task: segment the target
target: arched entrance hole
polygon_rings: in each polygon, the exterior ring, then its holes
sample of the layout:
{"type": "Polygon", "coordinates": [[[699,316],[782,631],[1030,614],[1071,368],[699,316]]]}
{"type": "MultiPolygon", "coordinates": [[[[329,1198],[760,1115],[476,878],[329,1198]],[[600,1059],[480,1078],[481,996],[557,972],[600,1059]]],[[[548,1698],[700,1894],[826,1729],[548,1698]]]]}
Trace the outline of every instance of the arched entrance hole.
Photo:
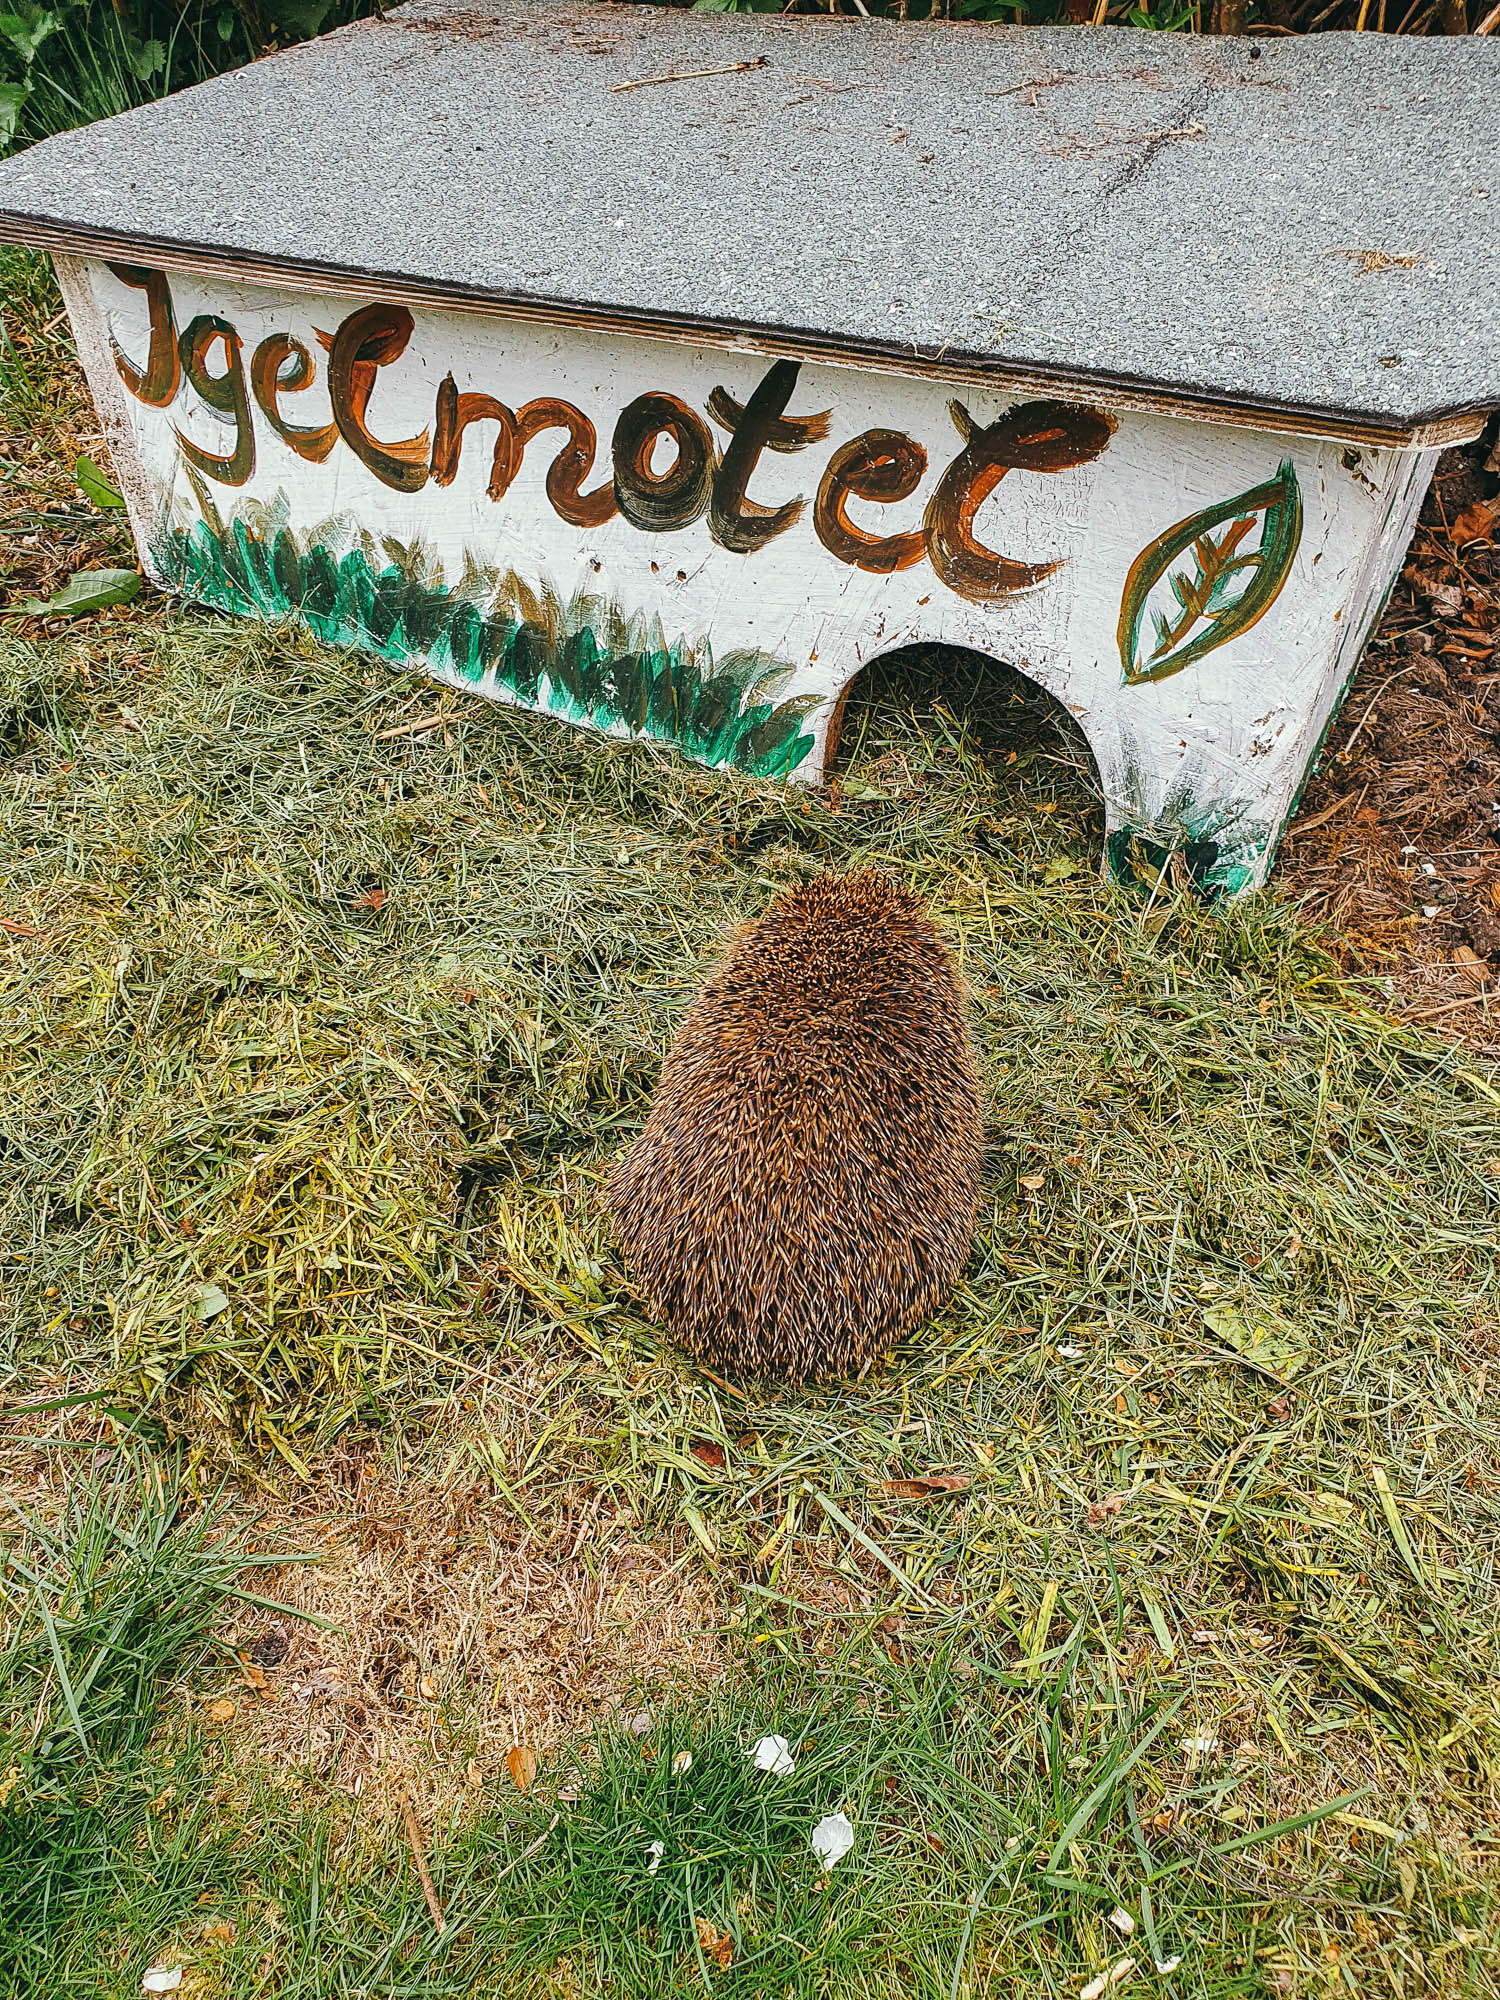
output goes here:
{"type": "Polygon", "coordinates": [[[842,784],[949,789],[966,781],[990,784],[1005,809],[1075,822],[1081,842],[1097,852],[1103,847],[1105,817],[1099,769],[1086,738],[1069,710],[1018,669],[970,648],[921,642],[885,653],[863,667],[847,687],[830,729],[826,775],[842,784]]]}

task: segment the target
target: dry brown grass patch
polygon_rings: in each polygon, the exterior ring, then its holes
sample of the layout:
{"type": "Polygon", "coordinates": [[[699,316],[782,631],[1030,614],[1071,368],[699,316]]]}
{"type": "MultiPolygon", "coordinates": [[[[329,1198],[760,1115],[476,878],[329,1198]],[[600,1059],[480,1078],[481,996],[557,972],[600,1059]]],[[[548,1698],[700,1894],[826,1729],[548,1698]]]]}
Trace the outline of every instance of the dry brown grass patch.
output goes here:
{"type": "Polygon", "coordinates": [[[313,1786],[358,1795],[384,1815],[394,1811],[394,1787],[404,1784],[424,1818],[446,1819],[493,1783],[513,1783],[506,1756],[517,1745],[541,1760],[622,1704],[703,1691],[725,1671],[723,1600],[684,1542],[643,1537],[602,1491],[566,1490],[525,1518],[484,1480],[462,1476],[446,1483],[379,1470],[363,1459],[314,1485],[296,1488],[260,1527],[262,1546],[317,1558],[251,1585],[319,1623],[249,1609],[226,1636],[241,1650],[242,1674],[222,1690],[237,1706],[229,1737],[238,1766],[261,1766],[313,1786]]]}

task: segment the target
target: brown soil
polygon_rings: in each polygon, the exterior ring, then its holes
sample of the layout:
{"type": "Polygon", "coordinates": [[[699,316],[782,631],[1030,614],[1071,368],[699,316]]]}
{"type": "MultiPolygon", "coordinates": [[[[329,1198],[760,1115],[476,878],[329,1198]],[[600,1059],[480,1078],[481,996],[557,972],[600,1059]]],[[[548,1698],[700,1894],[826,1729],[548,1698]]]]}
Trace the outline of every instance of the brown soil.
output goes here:
{"type": "Polygon", "coordinates": [[[1500,1043],[1500,614],[1500,444],[1493,424],[1486,439],[1444,454],[1403,569],[1281,852],[1273,880],[1326,921],[1352,968],[1388,975],[1395,1011],[1434,1030],[1493,1047],[1500,1043]]]}

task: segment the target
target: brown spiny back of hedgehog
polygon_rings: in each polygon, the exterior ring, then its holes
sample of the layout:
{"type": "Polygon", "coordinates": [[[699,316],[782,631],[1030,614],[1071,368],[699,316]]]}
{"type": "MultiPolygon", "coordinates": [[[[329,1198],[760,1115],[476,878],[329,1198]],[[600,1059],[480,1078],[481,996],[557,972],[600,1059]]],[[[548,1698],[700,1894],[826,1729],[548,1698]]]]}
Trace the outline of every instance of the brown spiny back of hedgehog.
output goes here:
{"type": "Polygon", "coordinates": [[[781,896],[760,919],[739,931],[691,1009],[667,1057],[644,1130],[607,1178],[607,1201],[627,1265],[651,1310],[694,1356],[728,1372],[799,1380],[852,1374],[877,1358],[945,1301],[965,1261],[975,1226],[982,1130],[979,1090],[960,984],[936,931],[918,898],[879,871],[822,877],[781,896]]]}

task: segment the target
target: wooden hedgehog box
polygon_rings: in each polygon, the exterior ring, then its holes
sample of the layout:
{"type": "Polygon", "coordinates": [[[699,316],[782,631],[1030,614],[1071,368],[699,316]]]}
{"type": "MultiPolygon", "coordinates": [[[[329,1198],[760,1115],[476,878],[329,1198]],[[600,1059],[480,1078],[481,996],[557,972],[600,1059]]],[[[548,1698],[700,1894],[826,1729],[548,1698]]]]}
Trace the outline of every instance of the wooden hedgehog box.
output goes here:
{"type": "Polygon", "coordinates": [[[0,167],[0,237],[51,250],[148,573],[159,586],[243,615],[284,618],[484,695],[756,773],[816,782],[830,766],[849,684],[872,657],[920,640],[972,647],[1029,675],[1076,716],[1097,762],[1115,864],[1154,865],[1176,850],[1205,885],[1233,891],[1259,882],[1402,558],[1440,447],[1475,435],[1500,396],[1500,42],[1351,36],[1218,41],[1126,31],[777,18],[518,0],[419,0],[149,107],[43,143],[0,167]]]}

